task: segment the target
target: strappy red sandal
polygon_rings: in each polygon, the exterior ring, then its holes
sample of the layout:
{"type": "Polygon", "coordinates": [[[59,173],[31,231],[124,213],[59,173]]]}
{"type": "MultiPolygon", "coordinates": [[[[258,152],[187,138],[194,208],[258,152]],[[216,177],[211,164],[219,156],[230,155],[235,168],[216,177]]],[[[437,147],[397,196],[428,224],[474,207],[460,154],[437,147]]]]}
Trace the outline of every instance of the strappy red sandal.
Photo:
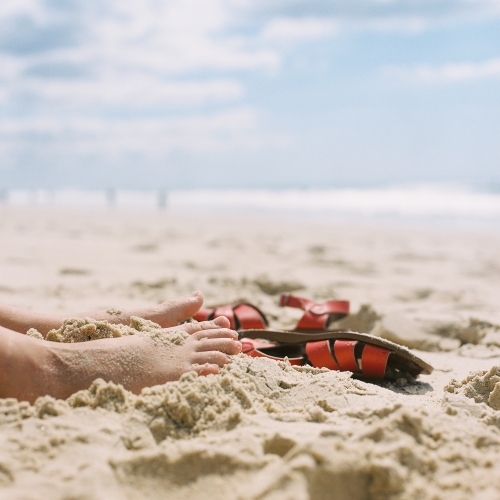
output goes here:
{"type": "MultiPolygon", "coordinates": [[[[321,331],[327,330],[329,323],[345,316],[349,314],[349,302],[344,300],[332,300],[322,303],[318,303],[311,300],[287,294],[280,294],[279,306],[284,307],[290,307],[299,308],[305,310],[304,314],[297,324],[295,331],[321,331]]],[[[254,305],[243,302],[230,305],[224,305],[211,308],[201,308],[193,317],[195,320],[200,321],[212,320],[220,316],[225,316],[229,319],[231,328],[236,330],[243,329],[265,329],[268,325],[268,320],[262,311],[254,305]]]]}
{"type": "Polygon", "coordinates": [[[225,305],[212,308],[202,308],[192,317],[197,321],[201,321],[212,320],[220,316],[224,316],[228,318],[230,322],[230,328],[235,330],[246,329],[265,329],[268,325],[268,321],[264,314],[255,306],[248,303],[241,302],[231,305],[225,305]]]}
{"type": "Polygon", "coordinates": [[[323,331],[327,330],[330,323],[348,315],[350,306],[349,301],[341,300],[332,300],[321,303],[318,303],[311,300],[295,296],[288,293],[280,294],[279,303],[280,307],[291,307],[301,309],[305,311],[302,317],[296,326],[295,331],[305,332],[312,331],[323,331]]]}
{"type": "Polygon", "coordinates": [[[351,371],[356,378],[371,379],[383,379],[394,380],[398,378],[416,378],[419,374],[431,374],[434,368],[413,354],[405,348],[387,340],[367,334],[345,331],[334,331],[318,333],[304,333],[273,330],[246,330],[239,332],[243,353],[253,357],[265,357],[277,360],[283,360],[286,356],[292,365],[303,365],[308,364],[315,367],[341,371],[351,371]],[[258,342],[255,338],[263,338],[275,342],[271,343],[258,342]]]}
{"type": "Polygon", "coordinates": [[[333,300],[321,303],[283,293],[280,297],[280,306],[296,307],[306,311],[294,331],[271,330],[267,329],[268,321],[262,311],[252,304],[242,303],[200,309],[193,318],[199,321],[211,320],[219,316],[226,316],[229,320],[232,329],[238,330],[243,353],[253,357],[265,357],[279,361],[286,357],[292,365],[303,365],[308,364],[318,368],[352,372],[357,378],[376,379],[395,379],[407,376],[415,378],[420,374],[431,374],[434,368],[414,355],[405,348],[387,340],[367,334],[339,330],[325,331],[330,323],[349,314],[349,301],[333,300]],[[272,342],[260,342],[254,339],[265,339],[272,342]]]}

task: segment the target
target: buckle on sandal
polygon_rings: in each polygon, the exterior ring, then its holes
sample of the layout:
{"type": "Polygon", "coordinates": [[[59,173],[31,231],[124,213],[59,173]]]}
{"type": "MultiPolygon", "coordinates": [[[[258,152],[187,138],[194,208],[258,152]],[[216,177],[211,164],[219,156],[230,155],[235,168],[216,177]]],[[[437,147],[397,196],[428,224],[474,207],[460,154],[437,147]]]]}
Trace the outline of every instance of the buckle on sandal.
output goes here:
{"type": "Polygon", "coordinates": [[[313,304],[308,307],[306,307],[306,311],[318,316],[323,315],[328,313],[328,307],[324,304],[313,304]]]}

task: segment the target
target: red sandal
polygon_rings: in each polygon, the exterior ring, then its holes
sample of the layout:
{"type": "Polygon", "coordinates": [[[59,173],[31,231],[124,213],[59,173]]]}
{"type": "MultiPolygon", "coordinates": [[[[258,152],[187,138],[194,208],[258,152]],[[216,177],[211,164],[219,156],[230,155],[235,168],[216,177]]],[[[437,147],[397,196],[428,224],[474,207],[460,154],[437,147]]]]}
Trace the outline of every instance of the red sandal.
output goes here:
{"type": "MultiPolygon", "coordinates": [[[[330,322],[341,318],[349,314],[349,302],[344,300],[332,300],[322,303],[318,303],[308,299],[302,298],[288,294],[281,294],[279,304],[282,307],[293,307],[302,309],[305,311],[303,316],[297,325],[295,331],[317,331],[326,330],[330,322]]],[[[220,316],[225,316],[229,319],[231,328],[236,330],[245,329],[265,329],[268,325],[268,320],[262,311],[254,305],[243,302],[230,305],[224,305],[211,308],[201,308],[193,317],[195,320],[200,321],[212,320],[220,316]]]]}
{"type": "Polygon", "coordinates": [[[348,315],[349,313],[349,301],[341,300],[332,300],[322,303],[318,303],[311,300],[285,293],[280,295],[279,303],[280,307],[291,307],[305,310],[304,314],[296,326],[295,331],[305,332],[312,331],[324,331],[328,329],[328,325],[332,322],[348,315]]]}
{"type": "Polygon", "coordinates": [[[286,356],[292,365],[303,365],[308,364],[318,368],[327,368],[331,370],[350,371],[358,378],[373,379],[384,379],[393,380],[406,377],[415,378],[419,375],[432,373],[433,367],[413,354],[405,348],[387,340],[367,334],[345,331],[334,331],[318,333],[304,333],[273,330],[246,330],[239,332],[242,345],[242,352],[253,357],[265,357],[277,360],[283,360],[286,356]],[[275,342],[265,343],[253,339],[261,337],[275,342]]]}
{"type": "Polygon", "coordinates": [[[212,320],[220,316],[224,316],[228,318],[230,322],[230,328],[235,330],[246,329],[265,329],[268,325],[268,321],[264,314],[255,306],[248,303],[241,302],[231,305],[225,305],[212,308],[202,308],[192,317],[197,321],[203,321],[212,320]]]}
{"type": "Polygon", "coordinates": [[[252,304],[242,303],[200,309],[193,318],[199,321],[211,320],[219,316],[225,316],[229,319],[231,328],[238,330],[243,353],[253,357],[265,357],[280,361],[286,357],[292,365],[303,365],[308,364],[318,368],[352,372],[357,378],[376,379],[395,379],[407,376],[415,378],[420,374],[431,374],[433,367],[414,355],[405,348],[387,340],[367,334],[340,330],[327,331],[328,324],[349,314],[349,301],[333,300],[321,303],[283,293],[280,297],[280,306],[294,307],[306,310],[294,331],[267,330],[268,322],[262,311],[252,304]],[[260,342],[254,339],[265,339],[272,342],[260,342]]]}

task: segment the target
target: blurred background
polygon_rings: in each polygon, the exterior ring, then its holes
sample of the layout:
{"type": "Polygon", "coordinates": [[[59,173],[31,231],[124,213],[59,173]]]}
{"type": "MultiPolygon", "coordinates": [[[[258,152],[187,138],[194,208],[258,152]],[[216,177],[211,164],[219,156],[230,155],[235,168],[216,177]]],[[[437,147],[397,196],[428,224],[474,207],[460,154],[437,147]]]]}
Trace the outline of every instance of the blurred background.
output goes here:
{"type": "Polygon", "coordinates": [[[500,0],[253,0],[2,0],[0,7],[0,199],[11,204],[42,203],[129,204],[158,207],[203,204],[388,213],[500,217],[500,0]]]}

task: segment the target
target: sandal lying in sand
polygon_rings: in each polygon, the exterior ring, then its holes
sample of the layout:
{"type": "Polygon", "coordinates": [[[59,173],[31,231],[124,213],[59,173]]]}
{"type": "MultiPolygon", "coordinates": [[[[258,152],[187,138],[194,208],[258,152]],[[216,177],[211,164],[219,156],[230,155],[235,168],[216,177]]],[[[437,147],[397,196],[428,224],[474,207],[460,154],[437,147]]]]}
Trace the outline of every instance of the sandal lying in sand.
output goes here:
{"type": "Polygon", "coordinates": [[[311,300],[285,293],[280,295],[279,303],[280,307],[291,307],[305,310],[304,314],[296,326],[295,331],[307,332],[308,331],[326,331],[330,322],[337,320],[349,314],[349,302],[344,300],[332,300],[322,303],[318,303],[311,300]]]}
{"type": "MultiPolygon", "coordinates": [[[[304,314],[297,324],[295,331],[323,331],[327,329],[328,325],[331,321],[339,319],[349,314],[349,302],[341,300],[332,300],[322,303],[317,303],[311,300],[294,296],[289,294],[281,294],[279,304],[282,307],[293,307],[305,310],[304,314]]],[[[254,305],[247,303],[238,303],[230,305],[224,305],[211,308],[202,308],[192,317],[197,321],[203,321],[215,319],[216,317],[225,316],[229,319],[231,328],[236,330],[245,329],[265,329],[268,325],[268,321],[263,312],[254,305]]]]}
{"type": "Polygon", "coordinates": [[[351,371],[356,377],[370,379],[388,379],[393,380],[406,377],[415,378],[420,374],[431,374],[434,368],[414,355],[405,348],[387,340],[367,334],[345,331],[333,331],[318,333],[304,333],[275,330],[248,330],[239,331],[242,347],[242,352],[253,357],[265,357],[277,360],[283,360],[286,356],[292,365],[303,365],[308,364],[318,368],[325,368],[342,371],[351,371]],[[256,338],[270,340],[275,342],[269,343],[255,341],[256,338]]]}
{"type": "Polygon", "coordinates": [[[202,308],[192,317],[197,321],[201,321],[212,320],[220,316],[224,316],[228,318],[230,322],[230,328],[235,330],[246,329],[265,329],[268,325],[268,321],[264,314],[254,305],[247,303],[238,303],[231,305],[225,305],[212,308],[202,308]]]}

